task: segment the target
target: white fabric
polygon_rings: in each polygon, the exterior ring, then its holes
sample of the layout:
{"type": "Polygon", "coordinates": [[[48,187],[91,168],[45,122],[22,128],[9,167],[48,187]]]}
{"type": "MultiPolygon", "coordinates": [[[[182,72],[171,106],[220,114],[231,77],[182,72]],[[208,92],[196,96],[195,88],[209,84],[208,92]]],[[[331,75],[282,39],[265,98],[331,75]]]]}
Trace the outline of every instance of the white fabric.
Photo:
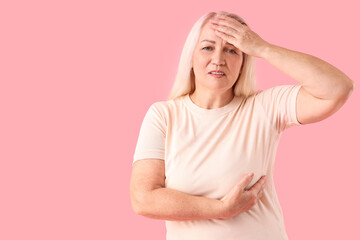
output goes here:
{"type": "Polygon", "coordinates": [[[166,221],[167,240],[218,239],[235,240],[271,240],[288,239],[285,229],[282,211],[276,193],[273,180],[273,170],[276,151],[281,134],[284,130],[292,126],[300,125],[296,117],[296,98],[301,85],[283,85],[260,91],[247,98],[235,96],[231,102],[224,107],[213,109],[205,109],[194,104],[188,95],[172,100],[153,103],[146,114],[141,127],[135,151],[133,163],[140,159],[151,159],[155,158],[165,160],[166,187],[178,190],[189,194],[218,199],[223,198],[237,182],[248,172],[254,172],[254,177],[249,187],[253,185],[262,175],[267,174],[267,181],[262,199],[251,210],[241,213],[230,219],[223,220],[215,219],[188,221],[166,221]]]}

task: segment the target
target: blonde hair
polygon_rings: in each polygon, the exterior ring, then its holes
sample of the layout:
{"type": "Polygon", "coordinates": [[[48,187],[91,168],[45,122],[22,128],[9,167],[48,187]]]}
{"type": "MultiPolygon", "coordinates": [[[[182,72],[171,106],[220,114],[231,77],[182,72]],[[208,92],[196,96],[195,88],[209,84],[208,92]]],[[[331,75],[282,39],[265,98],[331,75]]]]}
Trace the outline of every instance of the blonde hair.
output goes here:
{"type": "MultiPolygon", "coordinates": [[[[195,78],[194,73],[192,67],[192,56],[203,26],[208,20],[212,18],[217,14],[224,14],[235,19],[241,23],[249,26],[242,18],[235,14],[223,11],[216,12],[211,12],[202,16],[193,26],[185,42],[181,55],[174,84],[168,98],[170,100],[183,96],[189,93],[193,93],[195,89],[195,78]]],[[[252,95],[255,91],[256,78],[255,77],[255,59],[251,56],[243,53],[243,62],[241,67],[239,76],[233,86],[233,91],[235,96],[239,96],[241,95],[246,96],[252,95]]]]}

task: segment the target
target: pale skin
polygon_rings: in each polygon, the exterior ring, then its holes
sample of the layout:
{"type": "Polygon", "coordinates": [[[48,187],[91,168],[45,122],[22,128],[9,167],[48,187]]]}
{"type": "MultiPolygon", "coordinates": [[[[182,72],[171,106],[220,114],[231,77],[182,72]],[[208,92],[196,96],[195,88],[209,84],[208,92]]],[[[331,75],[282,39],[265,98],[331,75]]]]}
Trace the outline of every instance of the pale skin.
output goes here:
{"type": "MultiPolygon", "coordinates": [[[[201,107],[209,109],[221,107],[229,103],[233,97],[232,87],[238,76],[242,62],[242,53],[261,58],[265,60],[295,80],[302,85],[297,97],[296,113],[299,122],[303,124],[318,122],[334,114],[346,101],[352,92],[355,84],[342,72],[328,63],[316,57],[303,53],[286,49],[267,42],[248,27],[231,18],[221,14],[212,22],[207,22],[202,29],[199,39],[194,51],[193,62],[196,89],[190,97],[194,103],[201,107]],[[227,75],[220,78],[214,78],[207,73],[212,70],[223,70],[227,75]],[[208,39],[214,42],[203,41],[208,39]]],[[[130,187],[131,203],[135,212],[146,217],[157,219],[180,221],[189,220],[214,219],[227,219],[249,210],[261,200],[265,183],[265,176],[261,177],[251,188],[247,188],[254,176],[245,175],[222,199],[212,199],[200,196],[195,196],[165,187],[165,168],[164,161],[159,159],[146,159],[136,161],[133,166],[130,187]]]]}

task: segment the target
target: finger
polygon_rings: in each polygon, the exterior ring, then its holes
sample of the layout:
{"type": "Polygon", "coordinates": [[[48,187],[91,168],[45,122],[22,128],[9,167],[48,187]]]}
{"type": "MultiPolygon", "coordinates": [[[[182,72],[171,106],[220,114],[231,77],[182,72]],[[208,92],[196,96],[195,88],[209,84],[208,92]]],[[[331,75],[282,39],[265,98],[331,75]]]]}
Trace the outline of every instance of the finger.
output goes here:
{"type": "Polygon", "coordinates": [[[243,22],[241,22],[234,18],[229,16],[223,15],[218,15],[211,19],[210,20],[210,21],[214,22],[220,22],[218,23],[233,27],[234,29],[234,26],[238,26],[243,25],[243,22]]]}
{"type": "Polygon", "coordinates": [[[217,24],[218,23],[211,23],[210,26],[212,29],[217,30],[226,34],[234,38],[235,39],[239,37],[240,35],[240,30],[235,29],[229,26],[217,24]]]}
{"type": "Polygon", "coordinates": [[[234,37],[226,34],[225,33],[214,29],[216,35],[220,37],[226,41],[227,42],[228,42],[238,48],[236,44],[234,43],[236,42],[234,37]]]}
{"type": "Polygon", "coordinates": [[[228,16],[224,15],[220,15],[220,16],[213,19],[210,19],[210,22],[218,25],[222,25],[230,27],[235,30],[239,30],[238,31],[242,30],[242,29],[247,27],[246,23],[238,21],[238,20],[228,16]]]}
{"type": "Polygon", "coordinates": [[[237,39],[239,39],[241,34],[240,33],[239,31],[233,29],[233,28],[222,25],[218,25],[215,23],[211,23],[210,26],[215,32],[215,34],[225,40],[229,43],[238,48],[239,48],[237,39]]]}
{"type": "Polygon", "coordinates": [[[262,192],[259,196],[258,194],[256,201],[257,203],[260,202],[263,194],[262,192]]]}
{"type": "Polygon", "coordinates": [[[254,173],[250,172],[252,173],[249,173],[244,176],[243,177],[240,181],[239,184],[238,184],[241,190],[244,191],[247,186],[249,185],[252,180],[254,176],[254,173]]]}
{"type": "Polygon", "coordinates": [[[212,26],[216,26],[227,27],[233,30],[234,31],[236,31],[239,27],[231,23],[228,22],[230,21],[224,20],[210,20],[210,22],[212,26]]]}
{"type": "Polygon", "coordinates": [[[259,199],[260,198],[261,198],[264,192],[264,190],[265,189],[261,188],[257,195],[259,199]]]}
{"type": "Polygon", "coordinates": [[[249,190],[250,191],[255,191],[255,193],[258,193],[262,188],[265,183],[266,177],[266,175],[262,176],[249,190]]]}
{"type": "Polygon", "coordinates": [[[217,30],[226,34],[230,36],[234,37],[238,35],[238,31],[235,30],[230,27],[225,26],[221,25],[217,25],[212,23],[211,26],[212,29],[217,30]]]}

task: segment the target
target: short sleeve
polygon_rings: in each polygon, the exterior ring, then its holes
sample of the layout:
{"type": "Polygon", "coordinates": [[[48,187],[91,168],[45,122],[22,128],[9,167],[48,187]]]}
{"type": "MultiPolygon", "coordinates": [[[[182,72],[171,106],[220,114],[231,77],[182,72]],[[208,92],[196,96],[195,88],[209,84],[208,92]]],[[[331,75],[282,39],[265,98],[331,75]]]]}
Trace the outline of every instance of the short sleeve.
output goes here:
{"type": "Polygon", "coordinates": [[[162,117],[160,113],[161,113],[157,107],[156,103],[151,105],[146,114],[143,120],[140,130],[133,158],[133,163],[138,160],[143,159],[165,159],[165,146],[166,126],[163,115],[162,117]]]}
{"type": "Polygon", "coordinates": [[[302,85],[282,85],[260,91],[256,96],[257,103],[261,105],[271,124],[276,130],[279,133],[292,126],[297,126],[302,124],[297,120],[296,111],[296,101],[298,93],[302,85]]]}

